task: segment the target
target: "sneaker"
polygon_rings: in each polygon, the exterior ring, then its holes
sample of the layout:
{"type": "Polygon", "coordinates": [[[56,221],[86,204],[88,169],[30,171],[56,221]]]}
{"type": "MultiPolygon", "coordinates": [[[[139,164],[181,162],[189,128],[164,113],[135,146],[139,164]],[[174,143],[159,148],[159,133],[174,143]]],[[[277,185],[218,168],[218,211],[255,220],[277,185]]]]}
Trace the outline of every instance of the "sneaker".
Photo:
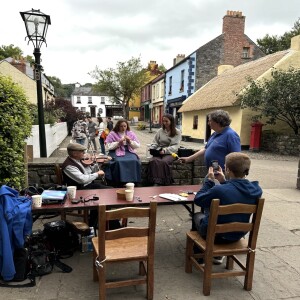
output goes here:
{"type": "Polygon", "coordinates": [[[213,257],[213,264],[218,265],[222,264],[225,257],[226,256],[216,256],[218,257],[213,257]]]}
{"type": "Polygon", "coordinates": [[[204,265],[204,259],[203,258],[200,258],[196,259],[198,263],[198,264],[203,265],[204,265]]]}

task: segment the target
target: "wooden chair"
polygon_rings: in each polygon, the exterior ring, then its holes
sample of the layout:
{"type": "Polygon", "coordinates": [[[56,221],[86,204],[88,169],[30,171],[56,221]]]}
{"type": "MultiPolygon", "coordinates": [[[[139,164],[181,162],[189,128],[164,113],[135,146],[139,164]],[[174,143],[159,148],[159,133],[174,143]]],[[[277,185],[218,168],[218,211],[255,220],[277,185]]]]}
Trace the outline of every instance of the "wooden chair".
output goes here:
{"type": "Polygon", "coordinates": [[[196,231],[187,232],[186,251],[186,257],[185,270],[188,274],[192,272],[192,265],[203,272],[203,294],[207,296],[210,295],[211,285],[212,278],[224,278],[230,276],[245,276],[244,283],[244,289],[248,291],[252,289],[256,244],[264,203],[264,199],[260,198],[255,205],[239,204],[226,205],[220,206],[220,199],[214,199],[211,203],[207,236],[205,241],[196,231]],[[233,232],[242,232],[249,232],[249,238],[240,240],[236,242],[228,244],[214,244],[215,236],[218,233],[233,232]],[[223,224],[217,224],[217,220],[219,215],[237,214],[235,213],[248,214],[253,214],[250,223],[235,222],[223,224]],[[212,262],[214,256],[226,256],[226,272],[213,272],[212,267],[212,262]],[[246,255],[246,262],[244,265],[235,255],[246,255]],[[200,254],[193,254],[193,246],[197,247],[201,250],[200,254]],[[235,261],[242,270],[233,270],[233,264],[235,261]],[[198,263],[197,258],[204,258],[204,265],[198,263]]]}
{"type": "Polygon", "coordinates": [[[150,208],[136,208],[130,207],[106,211],[106,205],[99,205],[99,226],[98,237],[92,238],[93,248],[93,281],[99,280],[99,299],[106,299],[106,288],[115,288],[133,285],[147,284],[147,299],[153,299],[154,275],[154,248],[156,220],[156,214],[157,202],[150,202],[150,208]],[[107,264],[118,262],[127,262],[130,261],[139,261],[139,274],[143,278],[133,278],[125,280],[113,281],[107,281],[106,276],[106,272],[107,264]],[[115,230],[106,230],[106,221],[123,218],[133,218],[149,218],[148,227],[127,227],[115,230]]]}
{"type": "MultiPolygon", "coordinates": [[[[76,212],[61,212],[61,218],[62,220],[66,220],[67,219],[67,215],[72,216],[78,217],[82,218],[84,223],[88,223],[88,212],[87,210],[81,211],[83,210],[79,210],[76,212]]],[[[59,164],[55,164],[55,172],[57,180],[57,184],[59,185],[63,185],[64,184],[63,173],[62,175],[62,170],[59,164]]]]}

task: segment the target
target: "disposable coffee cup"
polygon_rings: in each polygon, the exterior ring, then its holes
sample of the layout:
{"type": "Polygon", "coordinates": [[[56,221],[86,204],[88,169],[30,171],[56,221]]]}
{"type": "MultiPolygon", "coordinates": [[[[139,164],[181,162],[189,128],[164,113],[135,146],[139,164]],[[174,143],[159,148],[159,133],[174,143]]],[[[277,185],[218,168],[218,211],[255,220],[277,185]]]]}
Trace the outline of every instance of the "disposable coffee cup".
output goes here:
{"type": "Polygon", "coordinates": [[[133,201],[134,190],[132,189],[126,189],[125,192],[125,197],[126,201],[133,201]]]}
{"type": "Polygon", "coordinates": [[[32,198],[32,203],[33,207],[41,207],[42,205],[42,196],[40,195],[33,195],[32,198]]]}
{"type": "Polygon", "coordinates": [[[67,192],[69,196],[70,199],[75,199],[76,195],[76,193],[77,187],[75,186],[68,186],[67,188],[67,192]]]}
{"type": "Polygon", "coordinates": [[[133,183],[127,183],[125,186],[127,190],[134,190],[134,188],[135,184],[133,183]]]}

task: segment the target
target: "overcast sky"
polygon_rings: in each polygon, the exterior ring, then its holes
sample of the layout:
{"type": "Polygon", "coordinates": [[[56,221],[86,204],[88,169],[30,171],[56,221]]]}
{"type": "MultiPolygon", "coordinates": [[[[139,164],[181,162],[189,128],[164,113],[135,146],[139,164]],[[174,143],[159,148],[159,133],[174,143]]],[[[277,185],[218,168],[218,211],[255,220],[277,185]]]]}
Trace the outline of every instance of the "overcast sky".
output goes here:
{"type": "Polygon", "coordinates": [[[95,81],[87,74],[97,66],[101,69],[115,68],[117,62],[126,61],[133,57],[140,57],[145,68],[150,60],[155,60],[159,65],[163,64],[167,69],[171,67],[173,59],[178,54],[189,55],[195,50],[222,33],[222,19],[228,10],[241,11],[246,18],[245,32],[254,42],[267,34],[274,35],[281,35],[291,29],[300,16],[300,0],[149,0],[50,0],[46,1],[36,0],[7,0],[2,8],[0,20],[0,46],[12,44],[21,48],[25,55],[33,55],[33,46],[25,41],[26,31],[19,12],[37,9],[51,17],[51,24],[48,29],[47,39],[47,47],[43,44],[41,51],[42,64],[46,75],[59,77],[64,84],[78,82],[82,84],[95,81]]]}

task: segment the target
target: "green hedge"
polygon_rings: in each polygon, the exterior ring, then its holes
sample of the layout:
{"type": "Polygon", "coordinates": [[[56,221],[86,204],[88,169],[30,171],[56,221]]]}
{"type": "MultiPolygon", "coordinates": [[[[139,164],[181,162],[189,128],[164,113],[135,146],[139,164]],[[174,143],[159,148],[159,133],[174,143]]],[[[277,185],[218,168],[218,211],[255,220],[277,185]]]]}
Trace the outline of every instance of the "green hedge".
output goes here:
{"type": "Polygon", "coordinates": [[[26,181],[25,180],[24,147],[26,138],[30,136],[32,125],[32,118],[29,109],[29,103],[23,90],[20,86],[13,82],[11,78],[0,75],[0,157],[0,183],[8,185],[17,189],[23,188],[26,181]]]}

